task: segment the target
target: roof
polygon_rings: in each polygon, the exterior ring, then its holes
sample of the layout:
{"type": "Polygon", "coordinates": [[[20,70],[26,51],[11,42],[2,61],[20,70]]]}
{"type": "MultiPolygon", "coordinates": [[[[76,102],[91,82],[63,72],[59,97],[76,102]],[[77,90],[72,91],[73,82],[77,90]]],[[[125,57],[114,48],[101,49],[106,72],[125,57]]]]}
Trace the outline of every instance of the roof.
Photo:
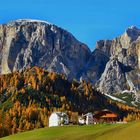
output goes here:
{"type": "Polygon", "coordinates": [[[60,117],[64,117],[68,116],[66,113],[62,112],[53,112],[53,113],[58,115],[60,117]]]}
{"type": "Polygon", "coordinates": [[[98,111],[94,112],[94,115],[101,113],[115,113],[113,111],[106,109],[105,109],[98,111]]]}
{"type": "Polygon", "coordinates": [[[83,117],[86,116],[92,116],[93,114],[89,112],[89,113],[82,115],[83,117]]]}
{"type": "Polygon", "coordinates": [[[106,112],[107,111],[111,111],[107,109],[103,109],[102,111],[106,112]]]}
{"type": "Polygon", "coordinates": [[[109,118],[115,118],[119,116],[118,114],[113,112],[113,111],[107,109],[103,109],[105,110],[97,111],[94,115],[94,117],[109,118]]]}
{"type": "Polygon", "coordinates": [[[118,117],[118,115],[114,113],[110,113],[106,114],[100,117],[103,118],[114,118],[118,117]]]}

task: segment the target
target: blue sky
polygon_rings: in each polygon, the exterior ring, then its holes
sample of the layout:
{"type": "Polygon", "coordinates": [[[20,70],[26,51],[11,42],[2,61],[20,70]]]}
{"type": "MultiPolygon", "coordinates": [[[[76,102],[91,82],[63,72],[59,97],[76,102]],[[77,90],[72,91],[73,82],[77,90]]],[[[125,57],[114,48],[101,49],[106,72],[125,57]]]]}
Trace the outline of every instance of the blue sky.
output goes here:
{"type": "Polygon", "coordinates": [[[96,41],[102,39],[111,39],[123,33],[126,28],[133,25],[140,27],[140,1],[138,0],[82,0],[21,0],[23,1],[17,0],[1,0],[0,5],[0,23],[5,23],[12,20],[25,18],[34,19],[46,20],[59,26],[71,32],[76,38],[82,42],[86,43],[91,49],[94,49],[96,41]]]}

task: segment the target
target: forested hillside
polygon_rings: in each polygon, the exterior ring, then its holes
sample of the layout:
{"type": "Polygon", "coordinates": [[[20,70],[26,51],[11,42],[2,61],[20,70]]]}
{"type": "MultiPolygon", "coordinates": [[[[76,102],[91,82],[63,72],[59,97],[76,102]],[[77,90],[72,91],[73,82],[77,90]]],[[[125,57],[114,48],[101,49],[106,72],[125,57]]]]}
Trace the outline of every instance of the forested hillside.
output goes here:
{"type": "Polygon", "coordinates": [[[48,119],[50,115],[53,111],[63,111],[68,113],[71,122],[76,123],[78,114],[98,111],[104,109],[108,109],[113,111],[119,114],[121,120],[128,120],[126,121],[136,120],[140,118],[140,112],[137,108],[127,106],[120,103],[115,103],[107,98],[102,94],[94,89],[91,84],[84,81],[80,83],[75,80],[69,82],[63,74],[57,74],[53,72],[49,72],[37,67],[33,67],[33,68],[22,71],[0,76],[0,137],[8,135],[15,133],[48,126],[48,119]]]}

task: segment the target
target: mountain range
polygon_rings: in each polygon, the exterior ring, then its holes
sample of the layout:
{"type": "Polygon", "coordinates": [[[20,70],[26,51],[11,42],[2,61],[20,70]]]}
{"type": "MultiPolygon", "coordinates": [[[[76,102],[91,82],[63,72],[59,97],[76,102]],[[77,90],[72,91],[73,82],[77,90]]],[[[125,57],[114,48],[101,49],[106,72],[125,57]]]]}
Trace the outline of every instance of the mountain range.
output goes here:
{"type": "MultiPolygon", "coordinates": [[[[21,71],[25,69],[30,67],[37,66],[47,70],[50,72],[64,73],[69,80],[71,80],[74,78],[78,80],[85,80],[92,83],[92,85],[105,94],[109,94],[117,96],[120,93],[125,95],[125,93],[133,95],[134,100],[132,103],[136,105],[137,102],[139,102],[140,78],[140,31],[137,27],[133,26],[127,28],[123,34],[111,40],[103,40],[97,41],[96,46],[93,52],[89,49],[87,45],[77,40],[72,34],[65,30],[53,24],[49,23],[45,21],[33,20],[22,19],[18,20],[12,21],[6,24],[0,25],[0,74],[5,74],[13,72],[18,70],[21,71]]],[[[123,96],[124,100],[127,97],[123,96]]]]}

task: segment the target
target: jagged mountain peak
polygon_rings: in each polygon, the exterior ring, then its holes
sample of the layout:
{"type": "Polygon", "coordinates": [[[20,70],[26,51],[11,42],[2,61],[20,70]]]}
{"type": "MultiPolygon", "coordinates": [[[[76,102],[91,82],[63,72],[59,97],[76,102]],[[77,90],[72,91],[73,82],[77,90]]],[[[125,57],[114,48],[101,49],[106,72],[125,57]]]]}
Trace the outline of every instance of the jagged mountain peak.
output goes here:
{"type": "Polygon", "coordinates": [[[127,28],[124,34],[125,37],[129,36],[127,37],[129,37],[131,41],[133,41],[137,40],[137,39],[140,35],[140,29],[139,29],[135,26],[131,26],[127,28]]]}
{"type": "Polygon", "coordinates": [[[128,27],[127,30],[139,30],[136,26],[132,25],[128,27]]]}
{"type": "Polygon", "coordinates": [[[126,90],[130,92],[135,91],[135,93],[139,91],[140,89],[140,82],[139,78],[140,74],[140,29],[139,29],[135,26],[130,26],[122,35],[115,38],[111,40],[101,40],[97,42],[96,47],[89,60],[88,64],[86,68],[86,72],[83,73],[83,78],[90,81],[91,82],[104,93],[111,94],[116,93],[120,93],[126,90]]]}
{"type": "Polygon", "coordinates": [[[46,69],[60,73],[64,73],[68,77],[74,78],[77,74],[84,66],[87,62],[89,58],[91,53],[90,50],[87,45],[84,44],[79,41],[70,33],[64,29],[61,28],[55,25],[53,25],[45,21],[26,19],[19,19],[0,26],[0,73],[4,74],[12,72],[17,70],[21,70],[25,68],[30,67],[35,65],[40,67],[46,69]],[[55,61],[56,59],[57,57],[57,61],[55,61]]]}

